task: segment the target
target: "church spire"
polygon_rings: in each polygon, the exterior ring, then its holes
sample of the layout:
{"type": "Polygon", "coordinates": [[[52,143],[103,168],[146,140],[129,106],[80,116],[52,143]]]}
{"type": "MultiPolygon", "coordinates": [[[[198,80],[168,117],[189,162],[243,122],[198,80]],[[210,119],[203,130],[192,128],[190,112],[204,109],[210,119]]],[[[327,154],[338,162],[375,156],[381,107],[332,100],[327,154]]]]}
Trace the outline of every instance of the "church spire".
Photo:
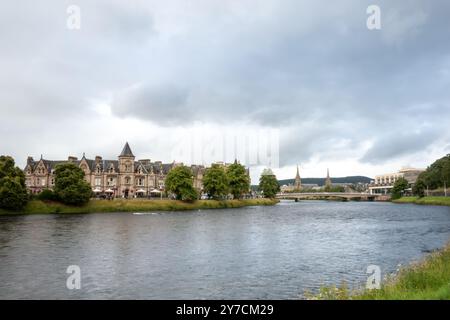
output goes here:
{"type": "Polygon", "coordinates": [[[332,185],[331,179],[329,173],[329,168],[327,168],[327,175],[325,183],[326,188],[327,187],[331,187],[332,185]]]}
{"type": "Polygon", "coordinates": [[[300,190],[302,186],[301,185],[301,180],[299,172],[299,167],[297,164],[297,170],[295,180],[295,190],[300,190]]]}

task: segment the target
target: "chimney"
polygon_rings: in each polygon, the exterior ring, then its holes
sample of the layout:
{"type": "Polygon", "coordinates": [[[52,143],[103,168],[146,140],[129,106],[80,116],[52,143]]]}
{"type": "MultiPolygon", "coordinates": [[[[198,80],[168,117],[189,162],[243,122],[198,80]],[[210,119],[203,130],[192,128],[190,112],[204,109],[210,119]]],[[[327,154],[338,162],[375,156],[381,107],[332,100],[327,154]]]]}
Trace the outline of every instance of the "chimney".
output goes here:
{"type": "Polygon", "coordinates": [[[29,156],[27,159],[27,163],[28,165],[33,163],[34,161],[33,157],[29,156]]]}
{"type": "Polygon", "coordinates": [[[102,157],[100,156],[96,156],[95,158],[95,162],[98,163],[102,161],[102,157]]]}
{"type": "Polygon", "coordinates": [[[73,156],[69,156],[68,159],[69,162],[74,162],[78,160],[78,158],[73,156]]]}
{"type": "Polygon", "coordinates": [[[138,161],[143,164],[145,166],[150,165],[151,161],[150,159],[143,159],[138,161]]]}

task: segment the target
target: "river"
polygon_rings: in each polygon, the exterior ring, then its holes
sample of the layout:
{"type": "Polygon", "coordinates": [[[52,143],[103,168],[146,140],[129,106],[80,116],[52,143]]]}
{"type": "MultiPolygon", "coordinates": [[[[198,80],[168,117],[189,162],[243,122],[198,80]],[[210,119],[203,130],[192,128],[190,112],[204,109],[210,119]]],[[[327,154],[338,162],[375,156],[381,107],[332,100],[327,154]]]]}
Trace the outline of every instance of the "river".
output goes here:
{"type": "Polygon", "coordinates": [[[370,202],[284,201],[275,206],[176,212],[155,212],[147,214],[113,213],[65,215],[64,214],[0,216],[0,299],[298,299],[307,291],[315,291],[322,285],[339,284],[344,280],[351,288],[363,285],[367,278],[366,270],[369,265],[379,265],[383,275],[395,272],[399,264],[405,265],[444,245],[450,237],[450,207],[406,205],[370,202]],[[81,273],[81,289],[70,290],[66,288],[67,268],[70,264],[79,266],[81,273]]]}

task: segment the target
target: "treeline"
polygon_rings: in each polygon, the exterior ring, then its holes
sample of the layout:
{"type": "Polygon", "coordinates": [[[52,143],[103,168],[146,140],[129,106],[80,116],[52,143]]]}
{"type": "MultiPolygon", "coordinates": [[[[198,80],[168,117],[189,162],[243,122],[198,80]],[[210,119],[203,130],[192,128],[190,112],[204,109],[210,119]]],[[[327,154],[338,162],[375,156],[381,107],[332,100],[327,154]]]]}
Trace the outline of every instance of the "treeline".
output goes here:
{"type": "Polygon", "coordinates": [[[426,187],[432,190],[450,186],[450,153],[442,158],[436,161],[427,168],[424,172],[420,174],[418,178],[417,183],[423,184],[426,187]]]}
{"type": "MultiPolygon", "coordinates": [[[[211,199],[227,199],[232,197],[234,199],[240,199],[244,196],[250,193],[250,178],[244,166],[236,162],[227,167],[222,166],[214,163],[210,168],[206,169],[203,179],[203,192],[211,199]]],[[[185,166],[179,166],[172,169],[168,174],[165,182],[166,190],[170,193],[174,195],[177,200],[188,201],[193,201],[198,199],[199,195],[193,185],[193,174],[190,168],[185,166]]],[[[258,189],[266,198],[274,198],[276,193],[280,191],[280,187],[276,177],[270,169],[266,169],[261,173],[258,189]]]]}
{"type": "MultiPolygon", "coordinates": [[[[235,161],[234,163],[227,167],[222,166],[214,163],[210,168],[206,169],[203,179],[203,191],[207,194],[210,199],[222,199],[227,198],[231,195],[235,199],[240,199],[250,191],[250,179],[244,166],[235,161]]],[[[184,166],[178,166],[170,170],[165,181],[166,191],[174,195],[177,200],[188,201],[193,201],[198,199],[199,195],[193,184],[193,174],[190,167],[184,166]]]]}

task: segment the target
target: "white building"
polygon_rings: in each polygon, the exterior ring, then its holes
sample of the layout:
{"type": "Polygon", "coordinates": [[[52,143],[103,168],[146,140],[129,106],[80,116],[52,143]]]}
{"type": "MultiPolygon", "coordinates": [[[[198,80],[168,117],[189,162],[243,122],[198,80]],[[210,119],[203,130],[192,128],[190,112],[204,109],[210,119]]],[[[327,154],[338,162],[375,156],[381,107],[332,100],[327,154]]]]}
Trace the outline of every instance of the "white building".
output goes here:
{"type": "Polygon", "coordinates": [[[425,171],[425,169],[409,168],[404,168],[396,173],[392,173],[380,175],[376,176],[374,182],[373,180],[369,186],[369,190],[370,194],[390,194],[395,183],[398,179],[403,178],[407,180],[411,188],[413,184],[414,185],[418,177],[421,173],[425,171]]]}

